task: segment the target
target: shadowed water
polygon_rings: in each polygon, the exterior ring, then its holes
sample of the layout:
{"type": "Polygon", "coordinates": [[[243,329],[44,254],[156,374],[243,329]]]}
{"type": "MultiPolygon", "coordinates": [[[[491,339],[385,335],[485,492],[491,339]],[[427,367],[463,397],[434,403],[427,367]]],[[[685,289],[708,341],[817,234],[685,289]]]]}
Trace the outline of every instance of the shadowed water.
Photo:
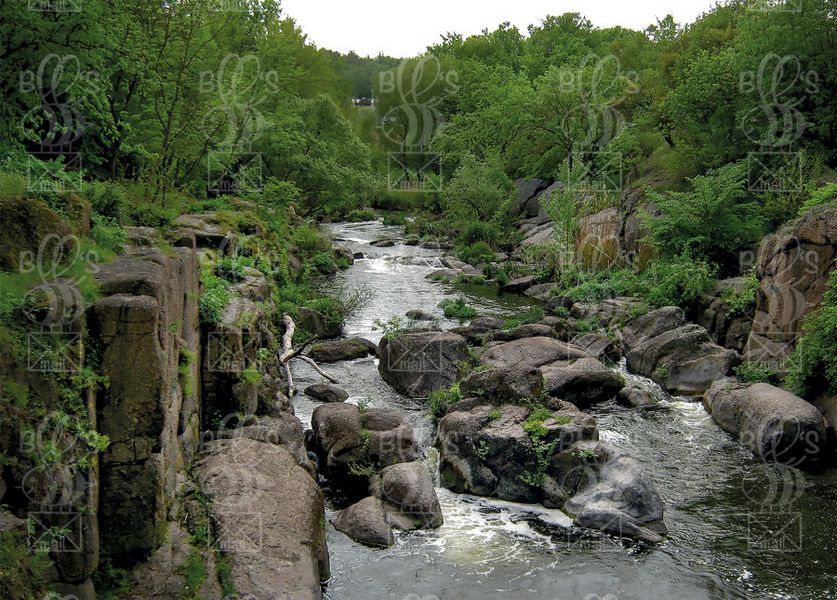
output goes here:
{"type": "MultiPolygon", "coordinates": [[[[686,600],[738,598],[819,600],[837,598],[837,471],[806,475],[795,469],[763,465],[716,426],[700,404],[670,397],[651,381],[625,372],[625,376],[651,389],[661,400],[651,409],[629,409],[610,401],[588,411],[597,418],[602,438],[632,453],[652,475],[665,505],[665,520],[670,532],[666,543],[650,548],[624,543],[610,537],[565,528],[569,521],[560,511],[454,494],[441,488],[437,490],[446,523],[438,530],[396,534],[396,546],[378,551],[358,545],[328,525],[332,575],[325,594],[330,600],[515,600],[519,599],[558,600],[686,600]]],[[[330,232],[346,246],[367,256],[338,276],[348,283],[367,285],[376,293],[370,304],[347,322],[344,332],[378,341],[382,333],[373,330],[373,323],[418,308],[441,316],[440,300],[461,295],[482,314],[509,316],[529,305],[530,300],[516,296],[499,296],[487,286],[461,287],[430,282],[424,275],[440,267],[438,251],[398,245],[378,250],[368,242],[401,235],[401,229],[374,223],[330,225],[330,232]]],[[[432,426],[420,403],[398,395],[379,377],[375,359],[324,366],[351,396],[350,403],[365,397],[371,406],[396,408],[404,413],[433,462],[432,426]]],[[[315,404],[302,394],[294,400],[297,415],[308,428],[315,404]]],[[[322,380],[310,367],[298,362],[295,367],[298,388],[322,380]]],[[[441,319],[444,327],[458,324],[441,319]]],[[[334,515],[329,505],[327,519],[334,515]]]]}

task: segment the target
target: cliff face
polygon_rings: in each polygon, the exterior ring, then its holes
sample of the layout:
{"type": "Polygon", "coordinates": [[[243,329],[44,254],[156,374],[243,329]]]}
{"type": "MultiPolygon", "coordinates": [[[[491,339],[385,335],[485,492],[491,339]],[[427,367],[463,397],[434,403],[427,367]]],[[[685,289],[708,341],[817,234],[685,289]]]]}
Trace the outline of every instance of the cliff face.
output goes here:
{"type": "Polygon", "coordinates": [[[177,231],[167,242],[157,229],[127,228],[126,252],[110,262],[90,265],[89,275],[97,285],[97,299],[85,306],[72,282],[66,282],[67,292],[55,295],[75,317],[46,329],[53,335],[74,335],[77,342],[61,364],[32,369],[24,354],[0,356],[3,389],[13,386],[23,408],[11,411],[15,420],[0,420],[0,451],[13,462],[10,468],[0,461],[0,501],[10,507],[9,519],[37,519],[39,529],[65,529],[67,537],[44,547],[54,564],[50,587],[84,600],[96,598],[92,578],[105,556],[112,565],[131,569],[130,598],[167,598],[172,590],[185,590],[186,561],[201,557],[208,589],[218,588],[218,561],[225,560],[237,583],[248,581],[258,588],[269,589],[273,575],[264,569],[249,579],[243,577],[260,554],[228,542],[230,518],[220,496],[242,494],[235,482],[220,483],[233,463],[247,473],[258,467],[270,474],[265,458],[275,455],[294,466],[291,474],[276,472],[273,494],[295,499],[278,507],[253,493],[242,499],[244,513],[257,513],[265,523],[262,544],[275,549],[289,581],[304,575],[306,597],[319,598],[319,580],[328,577],[323,501],[304,447],[302,426],[282,393],[275,350],[270,282],[257,270],[248,268],[241,280],[229,286],[229,297],[216,324],[201,323],[201,264],[210,265],[235,249],[228,231],[218,238],[200,230],[202,221],[177,231]],[[309,543],[302,545],[284,532],[286,523],[305,523],[309,543]],[[210,452],[214,466],[212,485],[204,490],[198,466],[210,452]],[[60,419],[70,403],[87,429],[83,435],[60,419]],[[57,464],[45,466],[38,456],[51,448],[45,437],[64,451],[57,464]],[[250,438],[244,456],[234,454],[239,445],[222,442],[235,437],[250,438]],[[27,402],[45,407],[36,411],[25,409],[27,402]],[[40,413],[49,414],[39,423],[40,413]]]}

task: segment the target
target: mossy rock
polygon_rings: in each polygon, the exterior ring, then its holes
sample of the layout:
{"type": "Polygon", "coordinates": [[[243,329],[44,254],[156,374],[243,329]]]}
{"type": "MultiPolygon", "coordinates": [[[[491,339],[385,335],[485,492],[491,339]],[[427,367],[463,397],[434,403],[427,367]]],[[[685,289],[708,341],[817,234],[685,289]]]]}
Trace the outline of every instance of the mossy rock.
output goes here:
{"type": "Polygon", "coordinates": [[[89,235],[91,228],[92,206],[88,200],[74,193],[69,193],[63,197],[64,205],[64,212],[73,226],[75,231],[79,236],[86,237],[89,235]]]}
{"type": "Polygon", "coordinates": [[[20,267],[21,252],[31,252],[37,257],[41,243],[45,244],[44,256],[52,256],[58,244],[63,245],[65,253],[73,248],[73,242],[70,238],[72,231],[70,225],[41,201],[27,198],[2,198],[0,202],[0,258],[0,270],[17,271],[20,267]]]}

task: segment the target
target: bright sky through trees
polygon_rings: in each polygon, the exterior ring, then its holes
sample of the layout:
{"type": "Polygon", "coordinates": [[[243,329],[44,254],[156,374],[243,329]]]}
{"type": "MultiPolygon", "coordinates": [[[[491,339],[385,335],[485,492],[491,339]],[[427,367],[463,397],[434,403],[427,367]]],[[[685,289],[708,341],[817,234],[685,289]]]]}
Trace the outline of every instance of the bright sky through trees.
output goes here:
{"type": "Polygon", "coordinates": [[[709,10],[716,3],[711,0],[526,0],[423,0],[419,2],[395,2],[391,0],[284,0],[282,4],[286,15],[294,17],[312,41],[319,46],[343,52],[354,51],[363,56],[382,53],[403,58],[421,53],[430,45],[439,41],[440,33],[455,32],[465,35],[477,34],[484,28],[492,29],[507,20],[524,32],[529,24],[537,24],[547,15],[558,15],[568,12],[579,12],[599,27],[621,26],[639,30],[670,13],[681,23],[693,22],[698,15],[709,10]]]}

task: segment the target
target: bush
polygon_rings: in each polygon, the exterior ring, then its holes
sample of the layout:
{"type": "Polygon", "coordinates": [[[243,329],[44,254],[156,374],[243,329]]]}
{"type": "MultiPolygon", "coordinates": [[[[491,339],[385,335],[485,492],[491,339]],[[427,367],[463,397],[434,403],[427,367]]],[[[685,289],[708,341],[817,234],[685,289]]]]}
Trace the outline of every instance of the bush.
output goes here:
{"type": "Polygon", "coordinates": [[[372,221],[376,220],[375,214],[372,210],[368,209],[357,209],[351,211],[347,216],[347,220],[351,222],[359,222],[372,221]]]}
{"type": "Polygon", "coordinates": [[[745,362],[734,369],[735,374],[742,382],[749,383],[768,383],[773,384],[778,383],[779,378],[777,371],[768,365],[756,362],[745,362]]]}
{"type": "Polygon", "coordinates": [[[324,236],[320,230],[306,223],[302,223],[294,229],[291,238],[291,243],[303,253],[305,258],[308,258],[322,252],[330,252],[331,248],[331,242],[324,236]]]}
{"type": "Polygon", "coordinates": [[[96,214],[91,217],[92,222],[91,237],[96,244],[112,252],[119,253],[123,252],[126,239],[125,230],[114,219],[96,214]]]}
{"type": "Polygon", "coordinates": [[[468,224],[460,234],[458,238],[459,243],[464,246],[470,246],[482,242],[493,248],[497,247],[500,241],[500,230],[493,224],[480,221],[476,221],[468,224]]]}
{"type": "Polygon", "coordinates": [[[820,308],[807,316],[804,325],[805,336],[799,341],[795,350],[788,360],[788,370],[785,381],[790,390],[801,396],[810,397],[817,395],[834,395],[837,391],[837,324],[837,268],[829,275],[828,288],[824,295],[820,308]]]}
{"type": "Polygon", "coordinates": [[[153,204],[147,203],[142,204],[130,207],[127,212],[127,220],[133,225],[149,227],[165,227],[173,223],[178,215],[176,210],[172,209],[165,209],[153,204]]]}
{"type": "Polygon", "coordinates": [[[210,325],[216,325],[220,324],[223,314],[224,309],[232,298],[232,294],[229,290],[229,282],[209,272],[205,272],[202,276],[201,281],[201,294],[199,304],[200,319],[202,323],[210,325]]]}
{"type": "Polygon", "coordinates": [[[721,294],[721,298],[727,309],[728,316],[743,315],[748,313],[755,308],[756,301],[758,292],[760,288],[760,283],[754,268],[745,276],[743,285],[740,290],[732,288],[725,289],[721,294]]]}
{"type": "Polygon", "coordinates": [[[828,183],[828,184],[815,190],[807,201],[800,207],[798,215],[802,216],[814,207],[822,205],[831,204],[837,202],[837,183],[828,183]]]}
{"type": "Polygon", "coordinates": [[[96,182],[91,185],[88,191],[88,197],[95,212],[116,222],[121,223],[124,217],[124,211],[127,204],[125,190],[120,185],[104,182],[96,182]]]}
{"type": "Polygon", "coordinates": [[[650,189],[646,191],[648,199],[656,202],[660,215],[643,214],[640,218],[649,232],[647,239],[664,255],[677,256],[687,252],[726,267],[737,264],[736,252],[751,245],[762,235],[764,227],[764,220],[759,207],[746,190],[746,172],[744,163],[736,163],[691,179],[692,191],[661,194],[650,189]]]}
{"type": "Polygon", "coordinates": [[[246,276],[245,267],[252,267],[253,261],[249,257],[234,256],[232,257],[226,257],[220,260],[215,269],[215,274],[229,282],[236,283],[243,280],[246,276]]]}
{"type": "Polygon", "coordinates": [[[435,419],[439,419],[443,417],[451,406],[463,399],[459,384],[455,384],[446,389],[436,390],[430,393],[427,403],[428,409],[430,413],[435,419]]]}
{"type": "Polygon", "coordinates": [[[495,260],[495,253],[487,243],[481,241],[471,245],[458,248],[459,258],[465,262],[475,266],[484,263],[489,263],[495,260]]]}
{"type": "Polygon", "coordinates": [[[317,272],[324,275],[328,275],[336,273],[339,269],[339,267],[334,257],[331,253],[322,252],[313,256],[309,265],[317,272]]]}
{"type": "Polygon", "coordinates": [[[542,306],[533,306],[525,312],[515,317],[510,318],[505,321],[504,329],[513,329],[521,325],[538,323],[545,318],[545,312],[542,306]]]}
{"type": "Polygon", "coordinates": [[[439,307],[443,309],[445,317],[452,319],[458,319],[462,321],[476,317],[477,313],[476,310],[466,304],[465,299],[461,297],[454,300],[452,299],[447,299],[440,302],[439,307]]]}
{"type": "Polygon", "coordinates": [[[640,289],[634,294],[645,299],[654,306],[690,306],[704,294],[713,289],[716,284],[716,269],[703,259],[694,259],[685,251],[684,253],[671,259],[652,262],[648,269],[640,275],[640,289]]]}

